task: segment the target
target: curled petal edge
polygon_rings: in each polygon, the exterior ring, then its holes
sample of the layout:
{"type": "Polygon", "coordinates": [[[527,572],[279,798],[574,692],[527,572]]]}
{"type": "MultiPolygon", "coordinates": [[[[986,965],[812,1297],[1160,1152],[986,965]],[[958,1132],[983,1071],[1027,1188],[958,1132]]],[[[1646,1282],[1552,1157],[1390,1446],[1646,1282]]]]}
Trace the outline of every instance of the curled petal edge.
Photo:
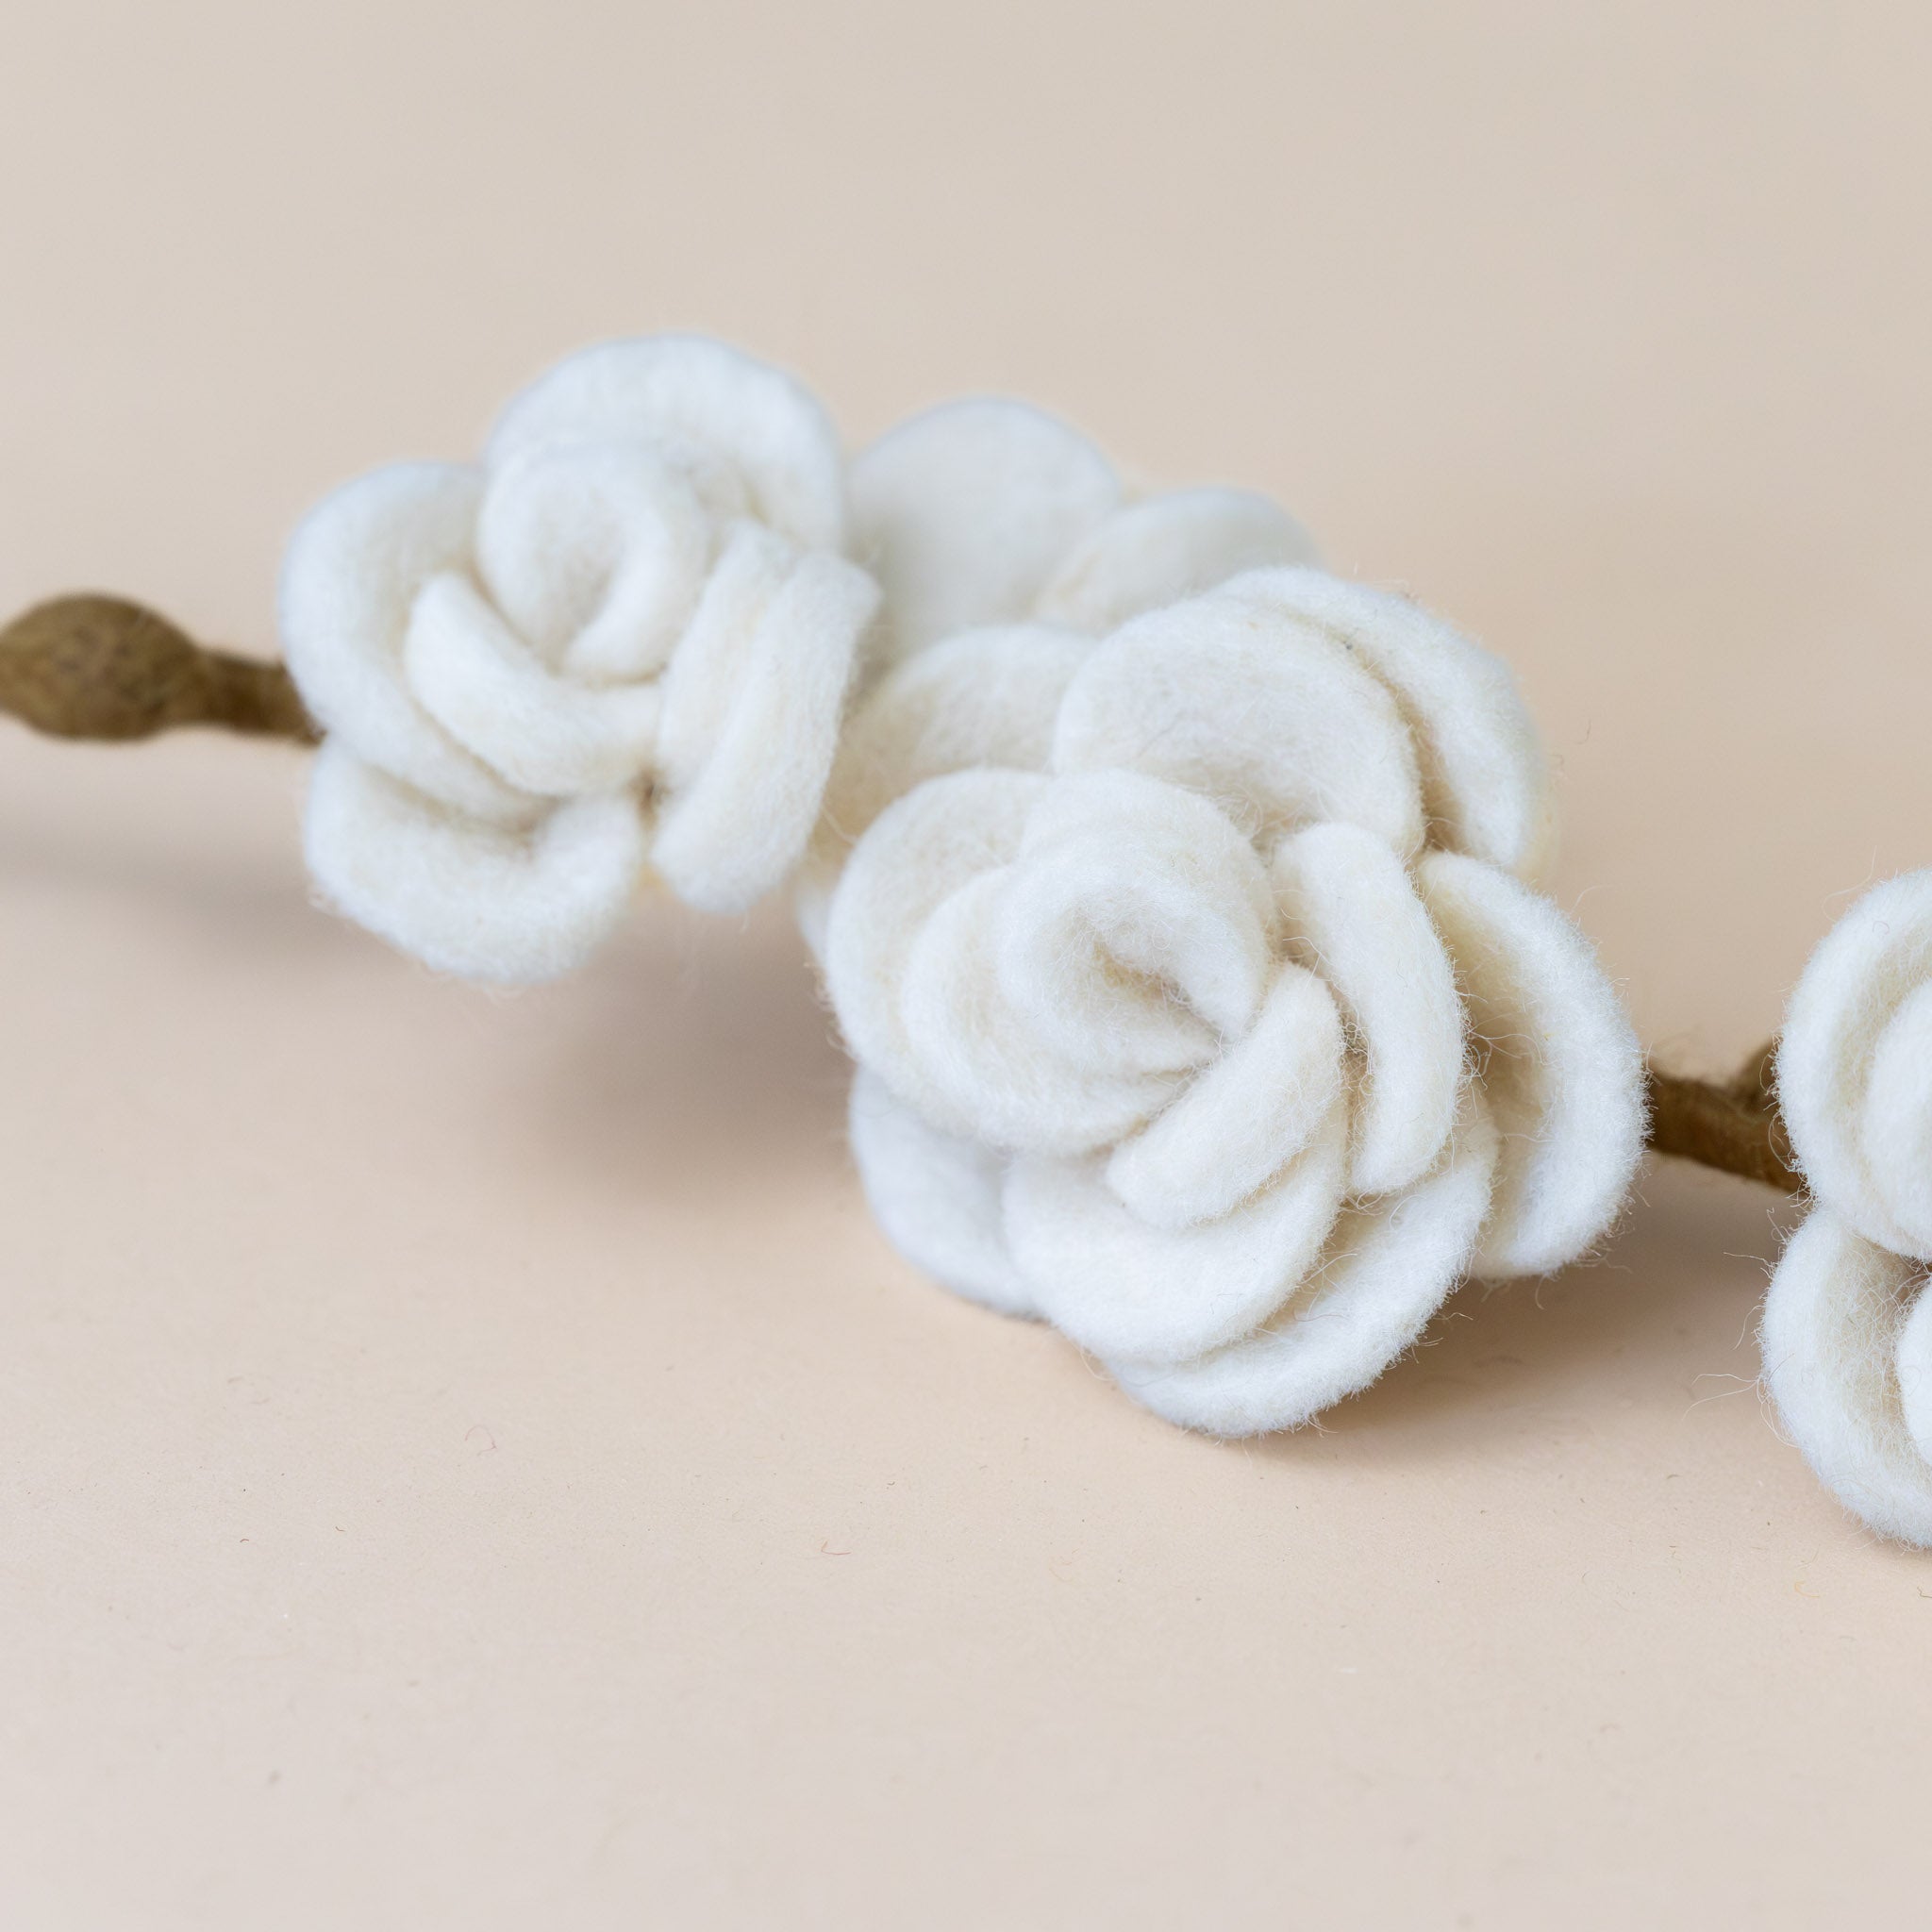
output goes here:
{"type": "Polygon", "coordinates": [[[331,741],[319,749],[311,777],[304,841],[309,867],[325,897],[346,916],[439,971],[483,982],[511,985],[553,980],[579,967],[614,926],[627,907],[643,864],[643,832],[636,803],[627,793],[597,795],[541,809],[523,827],[512,830],[466,819],[359,759],[349,746],[331,741]]]}
{"type": "Polygon", "coordinates": [[[1480,1081],[1503,1139],[1493,1206],[1473,1273],[1486,1279],[1551,1273],[1578,1257],[1607,1231],[1623,1207],[1644,1148],[1645,1112],[1642,1058],[1634,1030],[1586,938],[1553,904],[1498,867],[1456,854],[1431,851],[1417,867],[1422,896],[1451,957],[1478,1051],[1480,1081]]]}
{"type": "Polygon", "coordinates": [[[1815,1207],[1786,1245],[1767,1295],[1760,1331],[1764,1378],[1782,1421],[1819,1479],[1845,1507],[1878,1532],[1919,1547],[1932,1547],[1932,1324],[1920,1264],[1872,1242],[1826,1206],[1815,1207]]]}
{"type": "Polygon", "coordinates": [[[1177,1364],[1108,1363],[1125,1393],[1172,1423],[1224,1437],[1242,1437],[1297,1427],[1372,1382],[1419,1341],[1429,1320],[1466,1273],[1488,1206],[1499,1141],[1480,1095],[1468,1093],[1465,1122],[1436,1171],[1396,1195],[1343,1208],[1317,1263],[1260,1330],[1194,1361],[1177,1364]]]}

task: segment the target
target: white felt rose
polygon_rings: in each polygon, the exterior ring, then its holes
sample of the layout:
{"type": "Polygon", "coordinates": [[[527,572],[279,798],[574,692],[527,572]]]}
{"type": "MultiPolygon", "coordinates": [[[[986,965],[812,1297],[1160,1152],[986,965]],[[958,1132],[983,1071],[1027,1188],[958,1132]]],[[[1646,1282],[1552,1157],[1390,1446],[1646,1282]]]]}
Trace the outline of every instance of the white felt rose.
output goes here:
{"type": "Polygon", "coordinates": [[[1029,632],[997,633],[950,664],[946,643],[890,676],[875,701],[923,711],[966,746],[1006,750],[923,778],[877,812],[851,851],[831,901],[823,949],[828,988],[860,1073],[852,1108],[853,1145],[874,1210],[902,1251],[953,1289],[1010,1311],[1043,1314],[1107,1363],[1131,1394],[1175,1421],[1231,1435],[1291,1426],[1368,1382],[1408,1346],[1457,1278],[1548,1271],[1581,1254],[1617,1212],[1641,1148],[1641,1065],[1632,1031],[1581,933],[1523,880],[1547,841],[1544,767],[1511,680],[1499,662],[1399,598],[1291,567],[1245,574],[1209,594],[1148,611],[1097,642],[1060,641],[1049,677],[1060,691],[1041,729],[1029,632]],[[1006,662],[1024,731],[994,729],[985,654],[1006,662]]]}
{"type": "Polygon", "coordinates": [[[1777,1059],[1777,1096],[1795,1158],[1815,1203],[1779,1261],[1767,1300],[1761,1334],[1765,1378],[1785,1424],[1819,1476],[1844,1504],[1883,1534],[1932,1546],[1932,1300],[1923,1291],[1932,1254],[1932,871],[1890,880],[1863,896],[1819,946],[1791,998],[1777,1059]]]}
{"type": "Polygon", "coordinates": [[[740,910],[781,880],[796,862],[817,817],[860,635],[876,608],[876,583],[848,559],[842,454],[821,407],[791,378],[713,341],[670,337],[601,345],[564,361],[508,406],[479,463],[397,465],[348,484],[312,511],[291,542],[281,587],[281,625],[290,669],[326,740],[317,758],[307,824],[308,859],[324,893],[344,912],[436,967],[482,980],[529,982],[568,971],[612,927],[648,866],[686,901],[707,909],[740,910]]]}
{"type": "Polygon", "coordinates": [[[1310,536],[1268,496],[1239,488],[1197,487],[1133,496],[1099,448],[1055,418],[1015,399],[983,398],[943,405],[901,424],[855,459],[850,473],[855,552],[879,578],[885,597],[872,652],[875,688],[851,716],[798,891],[799,922],[815,950],[822,948],[828,898],[852,843],[886,805],[924,777],[979,764],[1040,764],[1060,695],[1090,643],[1136,615],[1190,597],[1257,566],[1316,562],[1310,536]]]}

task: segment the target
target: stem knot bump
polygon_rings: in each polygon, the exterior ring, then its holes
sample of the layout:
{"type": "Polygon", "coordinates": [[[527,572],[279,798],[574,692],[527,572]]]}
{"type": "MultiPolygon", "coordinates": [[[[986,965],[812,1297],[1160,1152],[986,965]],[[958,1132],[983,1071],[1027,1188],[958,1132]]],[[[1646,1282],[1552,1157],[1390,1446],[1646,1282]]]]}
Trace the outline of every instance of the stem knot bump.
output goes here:
{"type": "Polygon", "coordinates": [[[202,646],[159,613],[132,601],[100,594],[60,596],[34,607],[0,630],[0,708],[45,734],[74,739],[123,741],[143,739],[172,728],[206,724],[241,733],[313,742],[317,735],[284,666],[202,646]]]}

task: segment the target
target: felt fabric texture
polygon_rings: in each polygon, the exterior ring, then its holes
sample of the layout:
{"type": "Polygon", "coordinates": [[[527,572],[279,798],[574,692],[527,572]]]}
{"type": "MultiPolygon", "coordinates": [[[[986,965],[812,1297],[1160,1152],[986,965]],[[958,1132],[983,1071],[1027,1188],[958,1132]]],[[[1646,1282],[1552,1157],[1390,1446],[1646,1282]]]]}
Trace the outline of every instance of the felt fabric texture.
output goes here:
{"type": "Polygon", "coordinates": [[[663,337],[605,344],[570,358],[508,405],[479,463],[393,465],[345,486],[312,511],[290,542],[279,612],[289,669],[327,742],[313,780],[305,847],[322,893],[341,910],[436,968],[480,980],[517,984],[568,973],[611,929],[647,872],[703,910],[741,911],[791,872],[818,816],[859,643],[879,601],[876,583],[847,558],[844,458],[818,403],[791,377],[711,341],[663,337]]]}
{"type": "Polygon", "coordinates": [[[1792,995],[1776,1058],[1776,1092],[1795,1161],[1816,1204],[1781,1256],[1767,1299],[1762,1327],[1764,1375],[1786,1426],[1822,1480],[1852,1510],[1883,1534],[1932,1547],[1932,1300],[1922,1291],[1932,1255],[1932,870],[1890,880],[1861,896],[1817,948],[1792,995]]]}
{"type": "Polygon", "coordinates": [[[1318,560],[1310,536],[1270,498],[1246,490],[1209,487],[1163,491],[1134,501],[1108,458],[1085,437],[1041,409],[1010,398],[974,398],[938,406],[895,427],[854,459],[849,473],[855,555],[878,576],[886,599],[877,649],[888,666],[959,631],[1037,618],[1089,635],[1104,635],[1133,615],[1211,588],[1251,567],[1318,560]]]}
{"type": "Polygon", "coordinates": [[[1791,996],[1776,1059],[1776,1091],[1796,1159],[1812,1192],[1870,1241],[1895,1253],[1932,1262],[1932,870],[1884,882],[1857,900],[1815,951],[1791,996]]]}
{"type": "MultiPolygon", "coordinates": [[[[1463,1275],[1550,1271],[1583,1253],[1617,1214],[1642,1149],[1642,1080],[1636,1037],[1580,932],[1524,881],[1549,847],[1548,784],[1514,685],[1485,653],[1405,602],[1291,566],[1242,573],[1207,594],[1157,604],[1096,641],[1008,608],[902,661],[861,705],[827,798],[853,841],[826,896],[821,951],[830,999],[856,1059],[852,1143],[874,1213],[906,1255],[950,1288],[1002,1310],[1045,1317],[1108,1365],[1127,1392],[1179,1423],[1228,1435],[1293,1426],[1381,1374],[1463,1275]]],[[[1037,598],[1038,555],[1006,577],[1037,598]]],[[[886,571],[888,609],[906,586],[886,571]]]]}
{"type": "Polygon", "coordinates": [[[1932,1299],[1924,1294],[1924,1266],[1868,1240],[1829,1206],[1818,1205],[1791,1236],[1774,1274],[1759,1329],[1764,1379],[1784,1425],[1820,1479],[1844,1506],[1878,1533],[1922,1547],[1932,1547],[1932,1299]]]}
{"type": "Polygon", "coordinates": [[[123,742],[185,726],[210,725],[243,734],[308,741],[314,731],[285,666],[204,645],[153,608],[126,599],[91,592],[54,597],[0,625],[0,710],[50,736],[123,742]]]}
{"type": "Polygon", "coordinates": [[[879,621],[868,637],[868,688],[851,717],[796,893],[800,927],[821,958],[829,901],[848,852],[881,809],[923,779],[980,765],[1041,766],[1062,693],[1091,642],[1137,616],[1193,596],[1261,566],[1315,564],[1318,550],[1306,529],[1265,494],[1229,487],[1191,487],[1134,497],[1100,449],[1057,418],[1016,399],[974,398],[936,407],[896,426],[851,463],[853,553],[878,577],[884,595],[879,621]]]}

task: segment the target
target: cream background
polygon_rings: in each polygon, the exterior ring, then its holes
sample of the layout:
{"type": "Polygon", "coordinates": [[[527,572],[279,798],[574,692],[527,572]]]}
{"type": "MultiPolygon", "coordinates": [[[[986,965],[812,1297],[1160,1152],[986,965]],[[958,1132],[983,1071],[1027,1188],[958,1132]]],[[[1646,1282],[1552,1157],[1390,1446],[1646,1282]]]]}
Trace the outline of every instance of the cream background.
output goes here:
{"type": "MultiPolygon", "coordinates": [[[[0,733],[0,1924],[65,1928],[1845,1925],[1924,1908],[1932,1562],[1876,1546],[1836,1510],[1758,1411],[1751,1323],[1774,1234],[1767,1198],[1719,1177],[1659,1170],[1602,1264],[1456,1305],[1427,1349],[1315,1435],[1226,1448],[1135,1411],[1051,1334],[992,1319],[921,1286],[869,1230],[841,1145],[841,1067],[781,918],[737,928],[654,910],[580,982],[510,1001],[439,983],[308,908],[294,843],[298,754],[199,737],[132,751],[56,746],[0,733]]],[[[1932,858],[1924,594],[1932,396],[1927,15],[1894,6],[974,5],[7,4],[0,144],[0,603],[92,584],[144,594],[202,632],[267,649],[279,539],[307,502],[379,459],[467,453],[511,388],[583,340],[671,325],[716,331],[802,370],[858,440],[941,394],[998,387],[1051,402],[1153,476],[1276,488],[1352,571],[1406,583],[1513,658],[1561,761],[1569,831],[1560,881],[1657,1043],[1716,1065],[1768,1033],[1808,947],[1861,882],[1932,858]]]]}

